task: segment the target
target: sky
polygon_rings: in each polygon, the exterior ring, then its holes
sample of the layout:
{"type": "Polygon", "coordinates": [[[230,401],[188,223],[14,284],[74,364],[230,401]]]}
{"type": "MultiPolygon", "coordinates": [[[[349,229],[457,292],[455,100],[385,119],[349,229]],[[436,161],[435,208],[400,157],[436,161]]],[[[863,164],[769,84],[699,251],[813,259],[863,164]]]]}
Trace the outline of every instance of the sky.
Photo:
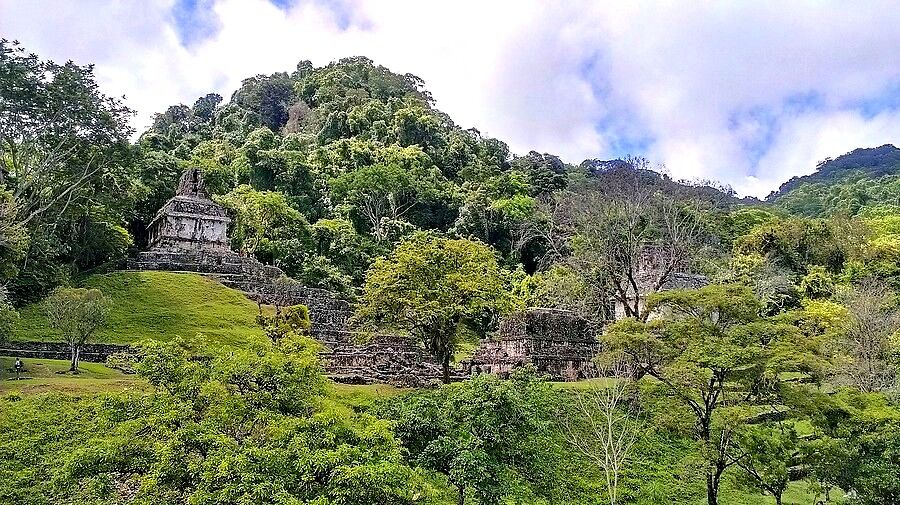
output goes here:
{"type": "Polygon", "coordinates": [[[342,57],[364,55],[398,73],[412,73],[424,79],[438,106],[464,128],[472,127],[508,143],[514,153],[550,152],[574,164],[588,158],[610,159],[629,154],[645,156],[676,178],[714,180],[731,185],[742,195],[764,196],[790,177],[811,173],[819,161],[858,148],[900,143],[900,11],[895,2],[765,1],[673,2],[550,0],[78,0],[0,0],[0,37],[18,40],[45,59],[95,64],[96,76],[105,94],[122,97],[137,113],[132,123],[139,132],[149,126],[153,114],[214,91],[228,98],[246,76],[293,70],[302,59],[321,66],[342,57]]]}

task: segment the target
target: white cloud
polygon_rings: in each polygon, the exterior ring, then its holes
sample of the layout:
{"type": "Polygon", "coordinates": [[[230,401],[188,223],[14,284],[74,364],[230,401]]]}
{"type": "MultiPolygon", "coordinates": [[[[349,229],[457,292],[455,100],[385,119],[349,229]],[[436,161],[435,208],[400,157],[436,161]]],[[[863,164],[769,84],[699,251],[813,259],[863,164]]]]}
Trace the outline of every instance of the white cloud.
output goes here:
{"type": "Polygon", "coordinates": [[[889,86],[900,83],[900,62],[893,53],[900,44],[900,11],[889,2],[869,2],[849,8],[842,2],[773,3],[741,2],[711,4],[610,2],[473,1],[434,2],[361,0],[340,5],[351,21],[347,27],[327,2],[301,1],[286,12],[263,0],[218,0],[213,7],[221,29],[211,38],[186,48],[181,45],[173,24],[171,0],[120,2],[110,0],[17,2],[0,0],[0,33],[47,57],[97,63],[97,76],[107,94],[127,94],[128,104],[140,112],[134,126],[145,129],[151,115],[178,101],[187,103],[212,90],[228,97],[244,76],[290,70],[303,58],[320,65],[344,56],[366,55],[396,71],[422,76],[441,107],[460,124],[508,141],[515,152],[537,150],[558,153],[569,161],[619,155],[623,145],[643,145],[646,155],[666,164],[673,176],[713,178],[733,184],[740,192],[762,196],[792,175],[809,172],[818,160],[858,147],[900,142],[900,112],[889,107],[864,117],[852,104],[877,97],[889,86]]]}

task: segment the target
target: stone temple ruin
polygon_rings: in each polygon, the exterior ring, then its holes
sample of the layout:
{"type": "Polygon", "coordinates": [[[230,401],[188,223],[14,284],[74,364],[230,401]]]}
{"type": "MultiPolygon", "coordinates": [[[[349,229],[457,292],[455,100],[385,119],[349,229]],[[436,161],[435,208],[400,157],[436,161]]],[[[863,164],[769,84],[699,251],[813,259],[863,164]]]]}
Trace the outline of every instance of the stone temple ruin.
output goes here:
{"type": "MultiPolygon", "coordinates": [[[[517,368],[529,365],[552,380],[569,381],[595,376],[597,371],[593,360],[600,348],[595,336],[607,321],[590,322],[569,311],[539,308],[532,308],[509,316],[501,323],[497,338],[480,345],[470,360],[462,364],[468,374],[490,373],[506,376],[517,368]]],[[[647,247],[642,252],[637,273],[637,293],[631,288],[628,293],[628,303],[644,311],[644,297],[655,291],[682,288],[698,288],[708,283],[705,276],[675,271],[666,262],[666,250],[658,247],[647,247]]],[[[616,320],[626,318],[626,309],[621,300],[611,299],[612,316],[616,320]]]]}
{"type": "Polygon", "coordinates": [[[262,264],[254,258],[236,253],[229,247],[228,226],[231,221],[226,210],[207,196],[201,170],[192,167],[182,175],[175,195],[159,211],[149,226],[149,248],[128,262],[128,268],[134,270],[160,270],[198,273],[214,279],[229,287],[240,290],[259,303],[285,305],[303,304],[309,308],[312,324],[311,335],[323,345],[320,355],[327,372],[334,380],[351,383],[381,382],[405,386],[420,386],[441,377],[441,367],[424,350],[404,338],[379,334],[363,343],[358,343],[347,326],[351,310],[348,303],[325,290],[306,287],[287,281],[283,271],[276,267],[262,264]]]}
{"type": "MultiPolygon", "coordinates": [[[[668,253],[665,248],[649,246],[641,250],[636,276],[637,293],[631,286],[627,288],[628,304],[632,307],[636,305],[640,312],[644,311],[646,297],[655,292],[676,289],[695,289],[705,286],[709,281],[705,276],[681,271],[674,271],[667,262],[668,253]]],[[[616,299],[612,299],[614,319],[619,320],[627,317],[627,312],[623,302],[616,299]]]]}
{"type": "Polygon", "coordinates": [[[539,374],[556,381],[572,381],[591,377],[595,373],[593,360],[599,348],[595,335],[596,330],[590,322],[570,311],[542,308],[532,308],[509,316],[500,323],[498,339],[483,343],[475,352],[470,360],[463,363],[464,370],[470,374],[488,373],[506,377],[515,369],[528,365],[533,366],[539,374]]]}

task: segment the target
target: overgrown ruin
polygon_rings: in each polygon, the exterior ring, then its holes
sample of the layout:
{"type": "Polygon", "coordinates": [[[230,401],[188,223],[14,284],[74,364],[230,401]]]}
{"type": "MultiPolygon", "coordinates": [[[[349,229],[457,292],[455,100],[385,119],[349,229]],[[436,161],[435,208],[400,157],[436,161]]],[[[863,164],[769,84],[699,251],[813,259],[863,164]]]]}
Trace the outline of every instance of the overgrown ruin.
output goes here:
{"type": "Polygon", "coordinates": [[[464,363],[464,369],[470,374],[490,373],[506,377],[515,369],[530,365],[540,374],[557,381],[574,381],[595,375],[593,359],[598,350],[594,325],[570,311],[542,308],[531,308],[508,316],[501,322],[497,339],[481,343],[470,360],[464,363]]]}
{"type": "MultiPolygon", "coordinates": [[[[263,264],[251,256],[237,253],[230,248],[227,228],[231,221],[226,210],[207,196],[201,170],[192,167],[182,175],[175,196],[162,207],[149,227],[149,248],[129,262],[129,269],[195,272],[215,279],[224,285],[241,291],[259,303],[283,306],[301,304],[308,306],[312,324],[311,335],[324,346],[320,355],[327,372],[334,380],[350,383],[381,382],[406,386],[420,386],[439,379],[442,367],[421,347],[407,338],[389,335],[377,335],[364,338],[350,330],[348,323],[352,311],[348,302],[325,290],[303,286],[291,280],[277,267],[263,264]]],[[[551,380],[572,381],[595,375],[593,359],[599,349],[596,324],[563,309],[532,308],[510,315],[501,322],[496,338],[482,343],[470,359],[463,362],[455,372],[456,377],[485,373],[507,376],[515,369],[529,365],[551,380]]],[[[658,278],[659,262],[654,251],[646,251],[642,259],[639,297],[643,298],[658,278]]],[[[702,285],[706,278],[670,272],[662,289],[702,285]]],[[[624,307],[616,306],[616,319],[624,316],[624,307]]]]}
{"type": "Polygon", "coordinates": [[[311,334],[323,347],[320,355],[327,373],[336,381],[352,383],[382,382],[403,386],[421,386],[441,378],[441,367],[422,349],[406,338],[388,335],[361,336],[349,330],[348,323],[351,313],[350,304],[326,290],[306,287],[286,277],[283,271],[277,267],[263,264],[251,256],[239,254],[230,248],[227,228],[230,222],[226,209],[208,197],[200,168],[190,168],[182,175],[175,196],[162,207],[148,228],[150,237],[148,250],[138,253],[136,258],[128,262],[128,268],[135,270],[158,270],[198,273],[214,279],[229,287],[239,290],[258,303],[284,306],[302,304],[308,307],[312,323],[311,334]]]}

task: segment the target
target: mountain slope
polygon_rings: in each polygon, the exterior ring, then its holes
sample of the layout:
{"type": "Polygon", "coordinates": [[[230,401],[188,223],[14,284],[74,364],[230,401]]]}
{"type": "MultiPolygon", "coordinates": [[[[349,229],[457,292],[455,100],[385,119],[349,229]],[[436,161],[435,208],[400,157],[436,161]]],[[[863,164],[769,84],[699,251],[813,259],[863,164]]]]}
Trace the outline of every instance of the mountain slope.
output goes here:
{"type": "Polygon", "coordinates": [[[805,176],[793,177],[781,185],[778,190],[774,191],[768,195],[767,200],[771,201],[776,200],[805,183],[829,183],[838,181],[850,175],[861,175],[873,178],[900,173],[900,149],[890,144],[886,144],[875,148],[858,148],[834,159],[828,158],[817,165],[816,172],[805,176]]]}
{"type": "Polygon", "coordinates": [[[860,148],[833,159],[827,159],[819,164],[815,173],[805,176],[792,178],[767,197],[767,201],[794,214],[812,217],[820,217],[838,214],[856,215],[864,209],[881,205],[900,205],[900,149],[892,145],[884,145],[876,148],[860,148]]]}

